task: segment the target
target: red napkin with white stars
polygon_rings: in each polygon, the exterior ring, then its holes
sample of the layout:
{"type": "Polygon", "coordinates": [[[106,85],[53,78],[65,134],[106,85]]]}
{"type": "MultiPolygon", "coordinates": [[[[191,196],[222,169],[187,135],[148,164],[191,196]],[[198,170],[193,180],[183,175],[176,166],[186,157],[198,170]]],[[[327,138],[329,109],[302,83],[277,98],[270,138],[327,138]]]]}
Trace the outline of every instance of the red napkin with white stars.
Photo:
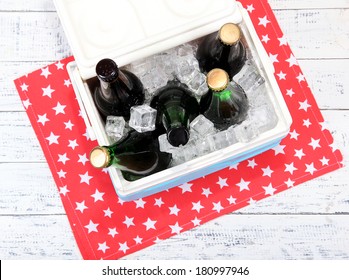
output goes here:
{"type": "Polygon", "coordinates": [[[117,259],[204,223],[225,214],[255,203],[260,200],[286,190],[311,179],[341,167],[342,155],[333,145],[333,139],[324,122],[315,100],[270,7],[266,1],[240,0],[248,11],[259,36],[276,69],[275,75],[293,118],[293,123],[288,136],[276,147],[262,154],[217,172],[163,192],[136,201],[126,202],[119,199],[105,170],[97,170],[90,165],[88,157],[90,151],[98,143],[89,139],[66,68],[67,63],[73,60],[72,56],[15,80],[16,87],[41,145],[51,170],[77,242],[84,259],[117,259]]]}

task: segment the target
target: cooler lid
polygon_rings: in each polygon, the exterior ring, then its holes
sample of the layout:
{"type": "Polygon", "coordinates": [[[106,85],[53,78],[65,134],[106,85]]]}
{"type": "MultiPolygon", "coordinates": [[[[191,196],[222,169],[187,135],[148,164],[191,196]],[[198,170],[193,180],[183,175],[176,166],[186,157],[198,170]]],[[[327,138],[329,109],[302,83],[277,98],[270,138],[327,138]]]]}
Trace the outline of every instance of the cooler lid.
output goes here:
{"type": "Polygon", "coordinates": [[[95,66],[102,58],[113,58],[120,67],[138,59],[157,53],[203,36],[218,30],[226,22],[240,23],[242,19],[235,0],[54,0],[57,11],[77,64],[82,78],[87,79],[95,76],[95,66]]]}

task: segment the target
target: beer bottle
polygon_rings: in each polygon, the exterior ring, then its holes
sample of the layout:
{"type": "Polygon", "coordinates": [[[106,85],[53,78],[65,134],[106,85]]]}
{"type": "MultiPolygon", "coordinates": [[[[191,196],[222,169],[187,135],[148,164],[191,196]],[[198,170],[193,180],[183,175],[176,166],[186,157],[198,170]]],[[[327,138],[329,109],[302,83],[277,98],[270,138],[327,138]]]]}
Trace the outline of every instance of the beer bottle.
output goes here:
{"type": "Polygon", "coordinates": [[[238,25],[231,23],[227,23],[221,27],[219,31],[211,34],[205,37],[198,47],[196,56],[197,58],[202,72],[207,73],[211,70],[217,68],[225,70],[229,75],[231,80],[242,68],[246,60],[246,49],[240,39],[241,37],[241,31],[238,25]]]}
{"type": "Polygon", "coordinates": [[[186,85],[183,84],[176,80],[168,82],[166,86],[156,92],[150,104],[150,106],[157,110],[156,129],[158,135],[165,133],[167,134],[167,139],[171,145],[177,147],[181,145],[185,145],[189,140],[189,125],[192,120],[199,115],[200,109],[199,104],[193,94],[186,85]]]}
{"type": "Polygon", "coordinates": [[[235,124],[241,123],[247,117],[248,103],[248,99],[243,89],[238,84],[229,81],[229,76],[223,69],[212,69],[207,75],[207,83],[210,90],[200,99],[200,109],[202,114],[208,119],[212,121],[217,129],[223,130],[235,124]]]}
{"type": "Polygon", "coordinates": [[[123,116],[127,120],[130,118],[130,108],[135,105],[139,105],[143,104],[145,97],[144,92],[144,88],[140,80],[131,72],[124,70],[120,70],[115,62],[110,59],[103,59],[97,64],[96,69],[97,76],[100,82],[100,85],[96,87],[93,98],[96,106],[98,110],[104,119],[105,120],[107,116],[111,115],[118,116],[123,116]]]}
{"type": "Polygon", "coordinates": [[[129,178],[132,180],[144,177],[166,169],[169,165],[172,158],[171,154],[159,151],[159,143],[157,139],[151,132],[139,133],[136,131],[131,131],[129,135],[125,139],[110,146],[98,146],[93,149],[90,154],[90,163],[96,168],[104,168],[113,166],[121,170],[126,180],[129,178]]]}

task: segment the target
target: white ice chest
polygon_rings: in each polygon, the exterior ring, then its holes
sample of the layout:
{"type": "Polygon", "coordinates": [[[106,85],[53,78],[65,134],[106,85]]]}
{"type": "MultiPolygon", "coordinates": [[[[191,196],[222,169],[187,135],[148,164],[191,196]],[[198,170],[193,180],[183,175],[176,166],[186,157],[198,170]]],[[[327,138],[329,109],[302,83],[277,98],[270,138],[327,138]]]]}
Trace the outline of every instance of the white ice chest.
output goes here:
{"type": "Polygon", "coordinates": [[[225,148],[138,180],[133,182],[125,180],[120,171],[112,167],[108,168],[109,175],[117,193],[121,199],[128,201],[147,196],[179,185],[224,168],[261,153],[277,145],[288,133],[292,120],[274,76],[274,68],[258,37],[247,12],[240,3],[234,0],[82,0],[54,0],[56,8],[76,61],[67,65],[69,75],[83,115],[90,137],[97,140],[99,145],[111,145],[104,129],[104,124],[94,104],[91,93],[87,85],[86,80],[95,76],[95,66],[99,60],[107,57],[114,59],[120,67],[139,59],[158,53],[217,31],[226,22],[243,23],[247,28],[246,40],[250,47],[254,48],[259,57],[269,95],[278,118],[278,124],[272,129],[263,133],[248,143],[237,143],[225,148]]]}

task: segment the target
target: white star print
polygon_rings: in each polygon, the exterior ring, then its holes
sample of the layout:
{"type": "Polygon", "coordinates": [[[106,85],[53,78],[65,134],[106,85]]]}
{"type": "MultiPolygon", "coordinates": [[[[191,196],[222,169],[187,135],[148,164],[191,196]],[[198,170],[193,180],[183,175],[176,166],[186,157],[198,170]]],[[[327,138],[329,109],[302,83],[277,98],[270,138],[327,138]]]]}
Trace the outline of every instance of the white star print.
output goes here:
{"type": "Polygon", "coordinates": [[[289,178],[286,182],[285,180],[285,184],[286,184],[288,188],[290,188],[294,186],[294,181],[293,181],[289,178]]]}
{"type": "Polygon", "coordinates": [[[328,167],[329,163],[329,159],[328,159],[325,157],[324,157],[320,160],[322,164],[322,166],[323,166],[327,165],[328,167]]]}
{"type": "Polygon", "coordinates": [[[236,163],[234,164],[230,166],[229,165],[229,170],[233,169],[238,170],[239,163],[236,163]]]}
{"type": "Polygon", "coordinates": [[[271,175],[274,171],[270,169],[270,166],[269,166],[265,168],[262,168],[263,174],[263,176],[266,176],[271,177],[271,175]]]}
{"type": "Polygon", "coordinates": [[[49,71],[49,67],[45,67],[47,68],[42,68],[41,71],[42,71],[40,75],[45,77],[47,79],[50,74],[51,76],[51,73],[49,71]]]}
{"type": "Polygon", "coordinates": [[[213,206],[212,210],[217,211],[219,214],[220,212],[220,211],[224,209],[221,205],[221,204],[220,200],[218,203],[214,203],[213,201],[213,206]]]}
{"type": "Polygon", "coordinates": [[[220,177],[219,178],[219,179],[216,184],[218,184],[219,185],[221,189],[226,186],[228,186],[227,182],[227,178],[224,178],[224,179],[220,177]]]}
{"type": "Polygon", "coordinates": [[[155,241],[154,239],[154,244],[157,244],[161,242],[163,240],[158,237],[156,237],[155,241]]]}
{"type": "Polygon", "coordinates": [[[281,70],[277,75],[279,78],[279,80],[286,80],[286,73],[283,73],[281,70]]]}
{"type": "Polygon", "coordinates": [[[122,205],[123,205],[125,201],[123,200],[119,197],[118,199],[118,203],[122,205]]]}
{"type": "Polygon", "coordinates": [[[303,149],[297,150],[296,148],[295,151],[295,157],[297,157],[301,160],[303,156],[305,156],[304,152],[303,154],[303,149]]]}
{"type": "Polygon", "coordinates": [[[93,176],[89,176],[87,171],[85,174],[79,174],[80,178],[80,183],[85,183],[89,185],[89,181],[93,178],[93,176]]]}
{"type": "Polygon", "coordinates": [[[58,172],[57,173],[60,179],[61,178],[65,178],[65,176],[67,172],[65,172],[62,170],[61,170],[58,172]]]}
{"type": "Polygon", "coordinates": [[[123,242],[125,243],[119,243],[119,251],[123,251],[123,253],[127,253],[125,252],[130,248],[127,246],[127,242],[123,242]]]}
{"type": "Polygon", "coordinates": [[[248,202],[249,205],[252,206],[256,204],[256,200],[255,200],[251,198],[250,198],[248,202]]]}
{"type": "Polygon", "coordinates": [[[169,225],[169,226],[171,229],[171,233],[174,234],[179,234],[183,228],[179,226],[178,222],[177,221],[175,225],[169,225]]]}
{"type": "Polygon", "coordinates": [[[137,237],[135,238],[133,238],[137,245],[138,244],[142,244],[142,242],[143,238],[140,238],[137,234],[137,237]]]}
{"type": "Polygon", "coordinates": [[[98,243],[98,249],[99,251],[103,251],[104,254],[110,247],[107,246],[106,242],[102,243],[98,243]]]}
{"type": "Polygon", "coordinates": [[[271,196],[275,194],[273,193],[277,190],[272,186],[271,182],[267,187],[263,186],[263,188],[265,191],[265,195],[269,195],[271,196]]]}
{"type": "Polygon", "coordinates": [[[114,236],[118,234],[117,230],[116,232],[116,227],[114,228],[108,228],[109,230],[108,235],[111,235],[114,239],[114,236]]]}
{"type": "Polygon", "coordinates": [[[113,213],[110,209],[110,207],[107,208],[109,209],[103,210],[104,214],[104,217],[108,217],[111,218],[113,213]]]}
{"type": "Polygon", "coordinates": [[[68,139],[69,143],[68,147],[72,148],[73,150],[78,146],[79,146],[76,141],[78,141],[76,139],[74,140],[69,140],[68,139]]]}
{"type": "Polygon", "coordinates": [[[238,184],[235,184],[240,187],[240,192],[244,190],[248,190],[248,191],[250,190],[249,187],[250,182],[248,181],[244,181],[244,180],[242,177],[241,180],[238,184]]]}
{"type": "Polygon", "coordinates": [[[203,188],[202,191],[203,189],[202,195],[205,195],[207,197],[213,193],[210,191],[210,188],[203,188]]]}
{"type": "Polygon", "coordinates": [[[79,156],[78,154],[79,158],[78,163],[82,163],[85,167],[86,162],[88,162],[89,161],[86,155],[86,153],[82,155],[79,154],[79,156]]]}
{"type": "Polygon", "coordinates": [[[72,126],[73,128],[74,124],[72,124],[70,120],[68,122],[64,122],[65,126],[65,130],[66,129],[72,130],[72,126]]]}
{"type": "Polygon", "coordinates": [[[271,62],[274,63],[278,63],[279,62],[277,58],[278,56],[278,54],[274,54],[276,55],[269,53],[269,57],[271,62]]]}
{"type": "Polygon", "coordinates": [[[316,148],[321,148],[321,147],[320,143],[319,145],[320,139],[315,139],[311,138],[311,143],[310,141],[309,146],[312,146],[313,150],[318,149],[316,148]]]}
{"type": "Polygon", "coordinates": [[[236,201],[237,199],[231,196],[228,198],[227,199],[230,205],[231,204],[236,204],[236,201]]]}
{"type": "Polygon", "coordinates": [[[286,60],[289,64],[289,67],[291,67],[295,65],[299,66],[298,65],[298,63],[296,59],[292,53],[290,57],[290,58],[286,60]]]}
{"type": "Polygon", "coordinates": [[[60,192],[58,192],[64,196],[66,196],[67,193],[70,192],[67,188],[67,186],[62,186],[64,187],[60,187],[60,192]]]}
{"type": "Polygon", "coordinates": [[[277,147],[273,148],[274,152],[275,152],[275,156],[279,154],[285,154],[284,150],[286,146],[284,145],[278,145],[277,147]]]}
{"type": "Polygon", "coordinates": [[[85,205],[85,201],[81,201],[83,202],[78,203],[80,202],[76,202],[76,206],[75,210],[79,210],[82,214],[86,208],[87,209],[89,208],[85,205]]]}
{"type": "Polygon", "coordinates": [[[181,185],[178,187],[182,189],[182,194],[188,192],[192,192],[191,188],[193,184],[186,183],[181,185]]]}
{"type": "Polygon", "coordinates": [[[196,202],[192,202],[193,208],[192,206],[192,210],[196,210],[199,214],[200,212],[200,210],[204,208],[201,204],[201,203],[199,200],[198,202],[194,203],[196,202]]]}
{"type": "Polygon", "coordinates": [[[38,115],[38,119],[39,118],[37,122],[42,124],[44,126],[46,125],[44,124],[50,120],[47,118],[47,114],[43,114],[45,115],[38,115]]]}
{"type": "Polygon", "coordinates": [[[311,123],[309,119],[305,119],[307,120],[303,120],[303,126],[306,126],[308,129],[310,127],[311,123]]]}
{"type": "Polygon", "coordinates": [[[50,84],[48,87],[44,88],[42,88],[43,94],[42,96],[44,97],[45,96],[49,96],[47,97],[52,98],[52,93],[56,90],[52,89],[51,88],[50,84]]]}
{"type": "Polygon", "coordinates": [[[96,224],[92,222],[94,221],[90,220],[89,224],[84,227],[88,229],[88,233],[90,234],[92,232],[98,232],[97,228],[99,224],[96,224]]]}
{"type": "Polygon", "coordinates": [[[164,203],[162,200],[161,196],[159,199],[156,199],[155,197],[155,201],[154,205],[160,207],[161,209],[161,207],[164,203]]]}
{"type": "Polygon", "coordinates": [[[309,164],[305,164],[306,166],[306,171],[304,172],[309,172],[312,176],[314,172],[318,170],[314,167],[314,163],[310,163],[312,164],[307,165],[309,164]]]}
{"type": "Polygon", "coordinates": [[[134,217],[130,218],[127,216],[125,216],[125,221],[123,222],[127,227],[128,228],[131,226],[135,226],[134,221],[133,223],[134,217]]]}
{"type": "Polygon", "coordinates": [[[251,159],[253,160],[248,160],[248,165],[247,166],[252,168],[252,169],[256,168],[254,167],[259,165],[257,163],[256,165],[255,159],[251,159]]]}
{"type": "Polygon", "coordinates": [[[95,192],[93,195],[90,196],[94,198],[94,202],[100,201],[104,201],[103,197],[104,195],[104,193],[103,192],[99,192],[97,188],[95,192]]]}
{"type": "Polygon", "coordinates": [[[177,205],[172,206],[174,207],[169,207],[170,211],[170,215],[173,215],[178,216],[178,212],[181,210],[177,207],[177,205]]]}
{"type": "Polygon", "coordinates": [[[55,64],[57,68],[57,70],[64,70],[63,66],[64,68],[64,66],[65,65],[60,62],[62,61],[59,61],[55,64]]]}
{"type": "Polygon", "coordinates": [[[333,143],[329,145],[332,149],[333,152],[339,149],[334,141],[333,143]]]}
{"type": "Polygon", "coordinates": [[[144,205],[147,203],[141,198],[133,202],[137,203],[136,204],[136,209],[139,208],[143,208],[144,210],[144,205]]]}
{"type": "Polygon", "coordinates": [[[290,164],[285,164],[285,172],[289,172],[292,176],[294,172],[294,171],[298,170],[295,166],[294,168],[294,164],[293,162],[290,164]]]}
{"type": "Polygon", "coordinates": [[[319,124],[320,124],[322,128],[321,129],[322,131],[327,130],[329,130],[328,124],[324,122],[319,122],[319,124]]]}
{"type": "Polygon", "coordinates": [[[286,95],[290,96],[291,97],[296,94],[294,93],[293,89],[288,89],[286,95]]]}
{"type": "Polygon", "coordinates": [[[46,138],[45,139],[49,141],[49,145],[55,144],[59,144],[58,139],[60,136],[56,135],[52,132],[51,132],[50,136],[46,138]]]}
{"type": "Polygon", "coordinates": [[[54,109],[56,113],[56,115],[61,114],[65,114],[65,111],[64,110],[66,106],[64,105],[62,105],[58,102],[56,107],[53,107],[53,111],[54,109]]]}
{"type": "Polygon", "coordinates": [[[25,99],[27,100],[23,100],[22,103],[25,108],[25,109],[29,109],[27,108],[32,105],[29,99],[25,99]]]}
{"type": "Polygon", "coordinates": [[[270,42],[270,39],[267,33],[266,35],[262,35],[262,40],[261,41],[267,44],[268,42],[269,40],[270,42]]]}
{"type": "Polygon", "coordinates": [[[58,154],[59,157],[58,162],[61,162],[65,165],[67,161],[71,160],[68,158],[66,153],[64,154],[58,154]]]}
{"type": "Polygon", "coordinates": [[[64,86],[68,87],[69,88],[71,84],[71,82],[69,78],[68,80],[64,80],[64,86]]]}
{"type": "Polygon", "coordinates": [[[201,220],[196,217],[194,218],[196,219],[190,221],[192,222],[194,226],[199,226],[201,222],[201,220]]]}
{"type": "Polygon", "coordinates": [[[290,139],[293,139],[298,140],[298,138],[299,134],[295,131],[297,130],[293,130],[293,132],[290,132],[290,139]]]}
{"type": "Polygon", "coordinates": [[[25,90],[27,92],[28,91],[28,87],[30,87],[26,84],[24,82],[21,86],[20,85],[21,89],[24,93],[25,90]]]}
{"type": "Polygon", "coordinates": [[[269,22],[270,24],[270,22],[267,18],[267,16],[262,17],[264,18],[259,18],[258,17],[259,21],[258,25],[263,25],[265,28],[269,22]]]}
{"type": "Polygon", "coordinates": [[[248,4],[246,10],[250,13],[252,13],[255,9],[253,6],[253,4],[249,5],[248,4]]]}
{"type": "Polygon", "coordinates": [[[309,107],[310,109],[311,105],[308,104],[308,100],[307,99],[303,102],[299,102],[300,105],[299,110],[304,110],[306,113],[309,107]]]}
{"type": "Polygon", "coordinates": [[[279,46],[281,46],[285,45],[286,47],[287,43],[287,40],[285,36],[284,36],[280,38],[278,38],[278,39],[280,43],[279,46]]]}
{"type": "Polygon", "coordinates": [[[303,81],[305,81],[305,77],[301,72],[297,77],[297,79],[299,83],[303,81]]]}
{"type": "Polygon", "coordinates": [[[142,224],[146,226],[146,231],[150,230],[151,229],[152,229],[156,230],[155,223],[158,221],[153,220],[152,221],[149,217],[146,222],[142,224]]]}

